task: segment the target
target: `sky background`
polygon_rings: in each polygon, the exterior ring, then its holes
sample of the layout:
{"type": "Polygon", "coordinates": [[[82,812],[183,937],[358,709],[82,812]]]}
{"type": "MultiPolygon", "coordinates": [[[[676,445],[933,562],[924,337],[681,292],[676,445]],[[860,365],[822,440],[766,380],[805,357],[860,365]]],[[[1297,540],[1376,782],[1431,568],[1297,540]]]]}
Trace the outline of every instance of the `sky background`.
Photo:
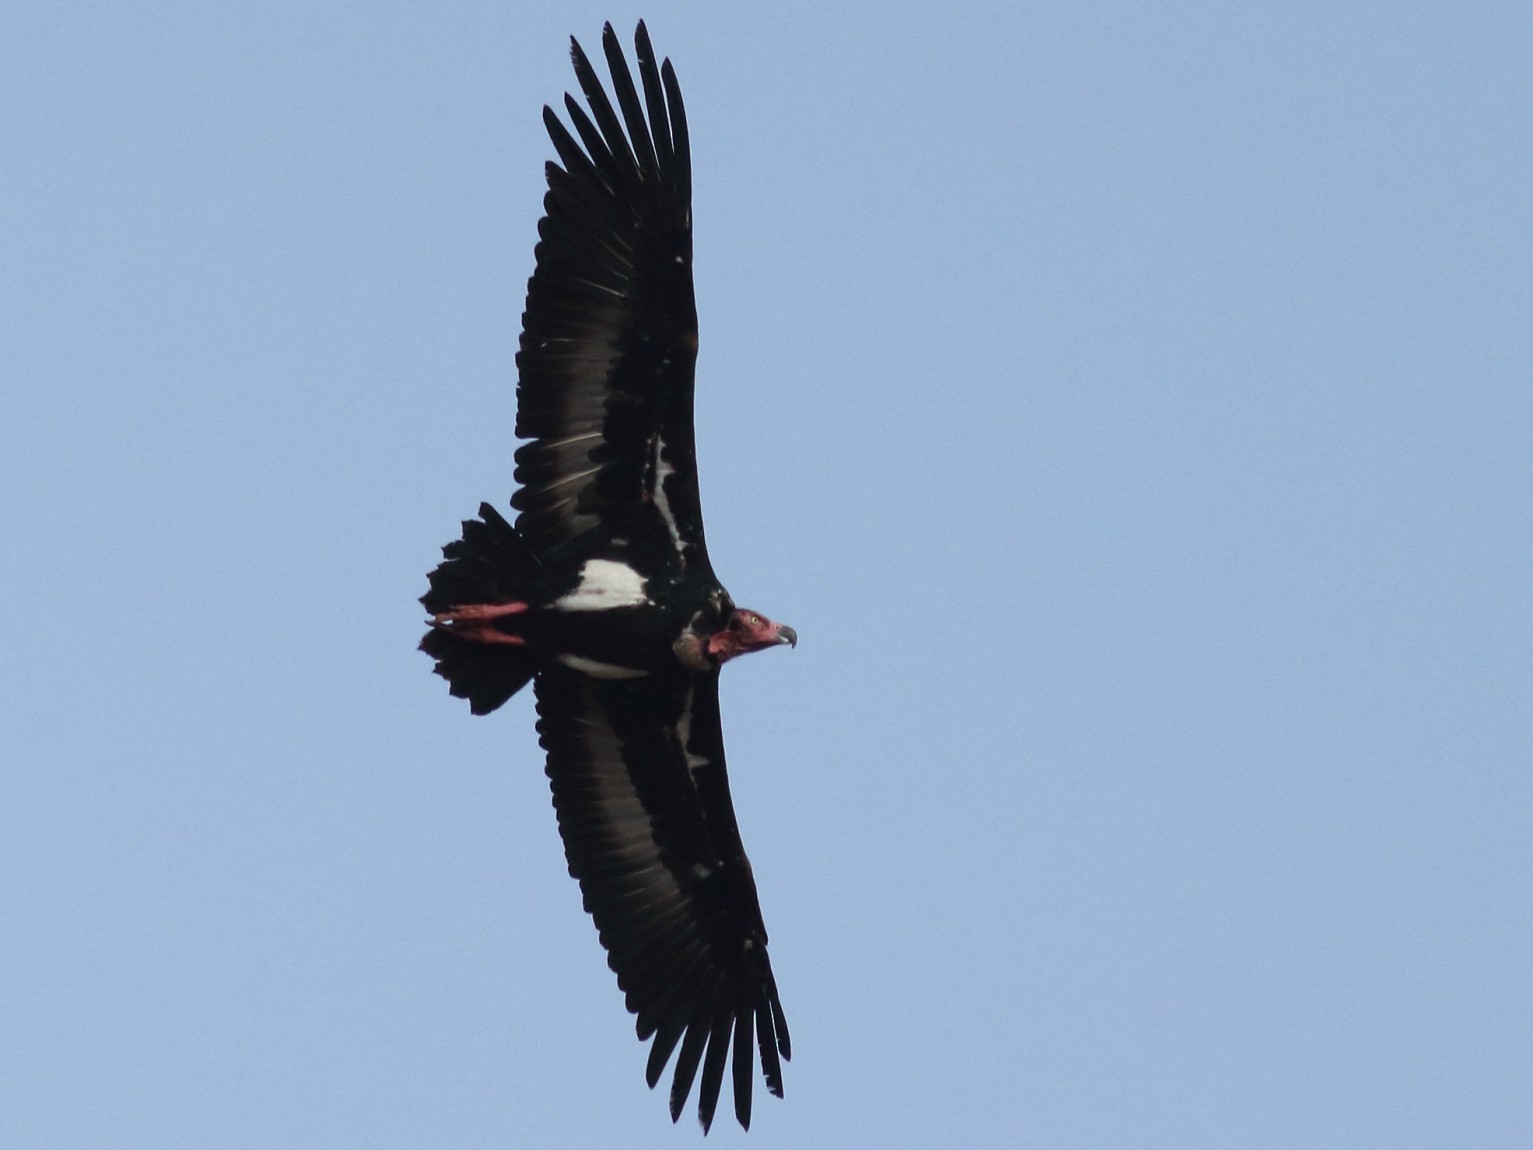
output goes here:
{"type": "Polygon", "coordinates": [[[722,1110],[711,1145],[1074,1148],[1511,1147],[1533,1144],[1533,11],[1525,4],[777,3],[746,16],[719,4],[11,4],[0,10],[0,1081],[0,1144],[10,1149],[695,1146],[693,1116],[673,1130],[561,854],[528,698],[475,720],[416,653],[426,572],[478,502],[511,496],[515,347],[550,147],[538,113],[573,86],[566,41],[644,17],[683,86],[693,134],[700,352],[697,423],[711,555],[737,600],[796,626],[800,646],[730,666],[723,694],[734,793],[795,1046],[782,1103],[760,1094],[749,1136],[722,1110]]]}

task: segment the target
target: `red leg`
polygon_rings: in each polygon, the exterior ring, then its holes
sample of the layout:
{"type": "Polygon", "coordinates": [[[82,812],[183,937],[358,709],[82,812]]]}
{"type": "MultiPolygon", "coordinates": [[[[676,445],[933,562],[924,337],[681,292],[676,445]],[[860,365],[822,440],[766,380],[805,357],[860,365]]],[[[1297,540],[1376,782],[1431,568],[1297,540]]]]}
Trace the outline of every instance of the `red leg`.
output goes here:
{"type": "Polygon", "coordinates": [[[527,641],[523,637],[504,632],[495,626],[495,620],[520,614],[529,610],[529,605],[521,601],[501,604],[475,604],[455,606],[450,610],[433,616],[431,625],[467,640],[486,644],[525,645],[527,641]]]}

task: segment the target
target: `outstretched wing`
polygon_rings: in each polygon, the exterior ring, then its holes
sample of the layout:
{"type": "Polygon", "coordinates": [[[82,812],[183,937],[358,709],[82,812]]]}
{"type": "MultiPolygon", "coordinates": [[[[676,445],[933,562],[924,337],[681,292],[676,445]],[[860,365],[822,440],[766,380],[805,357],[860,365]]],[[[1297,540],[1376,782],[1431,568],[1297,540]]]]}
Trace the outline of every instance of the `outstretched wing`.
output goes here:
{"type": "Polygon", "coordinates": [[[735,1113],[743,1127],[750,1124],[754,1031],[767,1089],[782,1096],[781,1064],[790,1054],[789,1036],[766,951],[767,940],[751,870],[740,842],[727,784],[718,703],[718,671],[627,680],[601,680],[553,667],[536,679],[540,734],[570,871],[580,882],[585,908],[592,914],[641,1039],[654,1038],[646,1073],[652,1088],[680,1044],[669,1101],[673,1121],[680,1115],[701,1062],[699,1116],[705,1130],[711,1125],[732,1046],[735,1113]]]}
{"type": "Polygon", "coordinates": [[[564,105],[580,142],[547,106],[543,117],[561,162],[547,165],[548,187],[520,340],[517,435],[533,440],[516,451],[518,531],[540,555],[551,556],[564,546],[588,551],[593,530],[627,539],[667,565],[706,563],[694,444],[693,396],[697,325],[692,276],[690,150],[681,95],[669,60],[658,66],[643,23],[635,35],[642,99],[609,23],[602,42],[621,119],[578,43],[572,40],[572,63],[591,115],[567,94],[564,105]]]}

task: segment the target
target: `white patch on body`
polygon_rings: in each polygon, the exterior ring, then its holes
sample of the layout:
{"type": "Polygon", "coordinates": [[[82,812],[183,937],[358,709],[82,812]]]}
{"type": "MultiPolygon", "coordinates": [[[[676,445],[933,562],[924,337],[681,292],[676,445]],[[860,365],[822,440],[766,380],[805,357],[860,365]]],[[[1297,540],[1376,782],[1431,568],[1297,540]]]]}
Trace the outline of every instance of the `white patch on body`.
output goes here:
{"type": "Polygon", "coordinates": [[[586,560],[581,569],[579,584],[571,591],[551,604],[552,609],[560,611],[590,611],[642,605],[648,601],[644,591],[645,581],[643,576],[624,563],[603,559],[586,560]]]}
{"type": "Polygon", "coordinates": [[[568,653],[556,656],[557,661],[572,669],[595,678],[604,679],[626,679],[646,676],[648,672],[618,665],[610,664],[568,653]]]}

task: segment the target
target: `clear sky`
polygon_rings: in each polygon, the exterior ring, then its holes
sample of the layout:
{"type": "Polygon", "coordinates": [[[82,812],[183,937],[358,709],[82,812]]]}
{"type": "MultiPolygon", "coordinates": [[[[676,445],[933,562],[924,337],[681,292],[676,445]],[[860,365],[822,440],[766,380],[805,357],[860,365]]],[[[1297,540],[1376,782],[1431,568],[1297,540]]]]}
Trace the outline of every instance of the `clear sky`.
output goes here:
{"type": "MultiPolygon", "coordinates": [[[[699,321],[698,436],[711,554],[736,599],[797,627],[800,646],[730,665],[723,696],[735,798],[795,1045],[784,1101],[757,1098],[754,1147],[1397,1148],[1533,1146],[1533,10],[1524,4],[775,3],[745,17],[725,4],[11,3],[0,12],[0,1145],[11,1149],[692,1146],[694,1119],[673,1131],[561,855],[528,698],[474,720],[416,653],[426,572],[477,502],[510,498],[515,343],[550,149],[538,113],[573,85],[565,46],[643,17],[678,71],[693,128],[699,321]]],[[[742,1143],[726,1112],[710,1143],[742,1143]]]]}

